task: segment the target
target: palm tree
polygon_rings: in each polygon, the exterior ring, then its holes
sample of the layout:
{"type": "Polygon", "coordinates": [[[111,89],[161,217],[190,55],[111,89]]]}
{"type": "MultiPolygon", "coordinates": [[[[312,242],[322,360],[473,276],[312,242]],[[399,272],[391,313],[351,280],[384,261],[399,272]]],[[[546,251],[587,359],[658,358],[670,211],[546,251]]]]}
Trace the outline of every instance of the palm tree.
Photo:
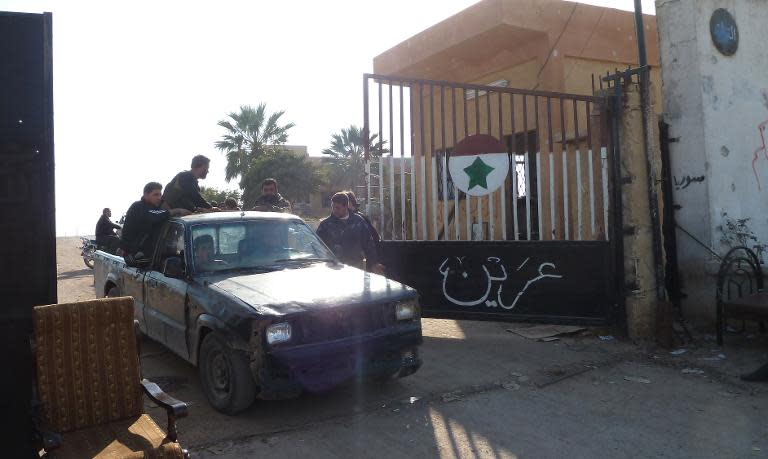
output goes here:
{"type": "Polygon", "coordinates": [[[246,176],[253,161],[268,151],[272,150],[275,146],[285,144],[288,138],[287,131],[295,126],[293,122],[280,126],[279,121],[285,111],[278,111],[267,117],[266,112],[266,104],[261,103],[255,108],[249,105],[240,106],[240,113],[233,112],[228,114],[229,119],[221,120],[217,124],[228,131],[214,146],[226,154],[227,162],[225,177],[227,183],[238,176],[242,177],[246,176]]]}
{"type": "MultiPolygon", "coordinates": [[[[329,167],[329,178],[331,184],[344,188],[351,188],[362,183],[365,173],[365,160],[364,143],[362,129],[352,125],[346,129],[341,129],[340,133],[333,134],[330,147],[323,150],[322,154],[329,156],[326,163],[329,167]]],[[[369,136],[368,143],[370,157],[378,157],[389,152],[384,146],[387,141],[377,141],[378,134],[369,136]]]]}

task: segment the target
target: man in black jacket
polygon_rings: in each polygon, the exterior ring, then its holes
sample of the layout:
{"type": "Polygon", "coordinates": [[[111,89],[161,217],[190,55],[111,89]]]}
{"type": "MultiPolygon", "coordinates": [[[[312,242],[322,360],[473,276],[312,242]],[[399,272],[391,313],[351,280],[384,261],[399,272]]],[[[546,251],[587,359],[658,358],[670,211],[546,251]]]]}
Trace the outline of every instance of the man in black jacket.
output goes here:
{"type": "Polygon", "coordinates": [[[291,203],[279,194],[277,180],[273,178],[267,178],[261,184],[262,195],[257,199],[253,210],[259,211],[276,212],[291,212],[291,203]]]}
{"type": "Polygon", "coordinates": [[[192,159],[191,166],[191,170],[178,173],[166,186],[165,190],[162,196],[162,207],[165,209],[186,209],[191,212],[201,211],[204,212],[212,209],[211,204],[206,201],[201,194],[197,179],[205,179],[209,170],[210,159],[202,155],[197,155],[192,159]]]}
{"type": "Polygon", "coordinates": [[[336,193],[332,198],[332,214],[322,221],[317,230],[317,234],[343,263],[364,269],[363,256],[368,270],[380,273],[383,267],[378,263],[377,250],[366,222],[357,214],[350,213],[348,207],[349,203],[348,196],[344,193],[336,193]]]}
{"type": "Polygon", "coordinates": [[[98,246],[103,247],[110,253],[114,254],[119,246],[119,239],[114,230],[122,228],[121,226],[110,221],[111,211],[109,208],[104,208],[101,216],[97,223],[95,231],[95,235],[98,246]]]}
{"type": "Polygon", "coordinates": [[[156,242],[163,224],[173,216],[179,216],[190,215],[190,211],[186,209],[164,209],[160,207],[162,185],[156,182],[149,182],[144,188],[142,198],[131,205],[127,213],[121,237],[120,245],[124,253],[125,262],[129,266],[143,266],[151,260],[156,242]]]}

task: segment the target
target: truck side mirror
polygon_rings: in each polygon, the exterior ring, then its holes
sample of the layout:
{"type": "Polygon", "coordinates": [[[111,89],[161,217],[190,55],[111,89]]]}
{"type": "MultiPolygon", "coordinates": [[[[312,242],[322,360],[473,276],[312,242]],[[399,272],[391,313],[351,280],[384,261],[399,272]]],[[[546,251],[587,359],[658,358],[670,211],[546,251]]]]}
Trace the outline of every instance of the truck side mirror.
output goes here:
{"type": "Polygon", "coordinates": [[[165,261],[163,265],[163,273],[166,277],[173,278],[183,278],[184,274],[184,268],[182,259],[179,257],[168,257],[165,261]]]}

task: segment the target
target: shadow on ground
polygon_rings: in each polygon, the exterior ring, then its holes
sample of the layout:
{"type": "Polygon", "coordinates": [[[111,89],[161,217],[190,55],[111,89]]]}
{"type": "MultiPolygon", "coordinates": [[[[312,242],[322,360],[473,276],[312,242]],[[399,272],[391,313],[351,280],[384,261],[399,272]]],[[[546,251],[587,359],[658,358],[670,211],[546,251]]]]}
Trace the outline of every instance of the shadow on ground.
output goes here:
{"type": "Polygon", "coordinates": [[[80,278],[93,275],[93,270],[89,268],[84,268],[86,269],[81,269],[77,270],[62,272],[57,275],[57,280],[64,280],[69,279],[80,278]]]}

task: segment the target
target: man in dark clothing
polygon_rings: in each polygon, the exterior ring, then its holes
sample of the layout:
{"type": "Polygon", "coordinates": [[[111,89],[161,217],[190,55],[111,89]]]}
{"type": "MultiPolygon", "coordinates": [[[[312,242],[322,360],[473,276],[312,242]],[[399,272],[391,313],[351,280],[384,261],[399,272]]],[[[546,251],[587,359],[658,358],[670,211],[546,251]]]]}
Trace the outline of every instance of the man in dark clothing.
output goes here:
{"type": "Polygon", "coordinates": [[[191,170],[180,172],[168,183],[162,196],[162,208],[167,209],[186,209],[191,212],[202,211],[204,212],[212,209],[211,204],[206,201],[201,194],[197,179],[205,179],[209,170],[210,159],[202,155],[197,155],[192,159],[191,170]]]}
{"type": "Polygon", "coordinates": [[[272,178],[267,178],[262,183],[261,187],[262,191],[262,195],[257,199],[253,210],[259,211],[276,212],[291,212],[291,205],[289,201],[282,197],[278,190],[278,185],[276,179],[272,178]]]}
{"type": "Polygon", "coordinates": [[[164,209],[160,207],[162,185],[156,182],[151,182],[144,186],[142,198],[131,205],[126,215],[125,222],[121,236],[120,245],[123,251],[126,264],[130,266],[140,266],[146,264],[151,258],[162,225],[172,216],[190,215],[190,211],[186,209],[164,209]]]}
{"type": "Polygon", "coordinates": [[[336,193],[332,198],[332,214],[322,221],[317,230],[317,234],[343,263],[363,269],[363,256],[365,256],[367,269],[376,272],[382,272],[382,266],[378,264],[378,258],[375,245],[365,221],[358,215],[349,212],[348,207],[349,203],[348,196],[344,193],[336,193]]]}
{"type": "Polygon", "coordinates": [[[98,221],[96,226],[95,235],[98,246],[103,247],[110,253],[115,254],[119,245],[119,239],[114,230],[122,228],[121,226],[110,221],[111,211],[109,208],[104,208],[102,215],[98,221]]]}
{"type": "Polygon", "coordinates": [[[348,196],[349,204],[349,210],[350,212],[358,215],[365,220],[374,241],[377,245],[381,241],[381,237],[376,229],[373,225],[368,217],[359,211],[359,205],[356,199],[355,194],[351,191],[343,191],[348,196]]]}

